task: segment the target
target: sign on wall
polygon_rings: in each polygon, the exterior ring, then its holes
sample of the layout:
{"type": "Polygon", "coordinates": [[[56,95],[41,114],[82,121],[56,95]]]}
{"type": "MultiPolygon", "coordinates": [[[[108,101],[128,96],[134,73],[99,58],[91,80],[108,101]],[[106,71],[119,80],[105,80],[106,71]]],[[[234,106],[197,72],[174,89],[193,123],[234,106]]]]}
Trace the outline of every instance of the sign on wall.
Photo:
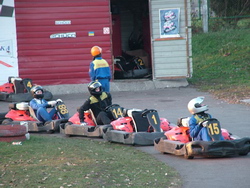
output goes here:
{"type": "Polygon", "coordinates": [[[8,81],[8,77],[11,76],[18,76],[18,70],[17,51],[16,30],[15,16],[14,9],[14,0],[3,0],[1,1],[0,2],[0,52],[0,84],[6,83],[8,81]]]}
{"type": "Polygon", "coordinates": [[[180,37],[179,31],[180,13],[180,8],[170,8],[166,9],[160,9],[159,11],[160,29],[160,38],[175,37],[180,37]]]}

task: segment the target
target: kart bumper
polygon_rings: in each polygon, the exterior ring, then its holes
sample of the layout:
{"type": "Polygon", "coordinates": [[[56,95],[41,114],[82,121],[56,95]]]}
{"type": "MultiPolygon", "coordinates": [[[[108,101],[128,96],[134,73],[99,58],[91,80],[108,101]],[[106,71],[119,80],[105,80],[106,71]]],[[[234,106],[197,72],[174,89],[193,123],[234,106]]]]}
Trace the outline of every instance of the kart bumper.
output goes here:
{"type": "Polygon", "coordinates": [[[247,155],[250,151],[250,137],[247,137],[243,138],[234,140],[214,141],[207,142],[205,141],[196,141],[185,143],[187,144],[176,141],[171,141],[164,138],[160,138],[155,140],[154,145],[156,150],[160,151],[162,153],[168,153],[176,155],[183,155],[187,158],[193,158],[194,156],[213,157],[223,157],[241,155],[247,155]]]}
{"type": "Polygon", "coordinates": [[[138,145],[147,146],[154,145],[154,140],[157,138],[163,137],[165,133],[161,132],[136,132],[130,133],[123,131],[118,130],[114,130],[111,128],[108,129],[104,130],[103,135],[103,139],[107,141],[112,142],[120,143],[130,145],[138,145]]]}
{"type": "Polygon", "coordinates": [[[61,124],[64,124],[69,120],[65,119],[59,119],[57,120],[53,120],[49,123],[45,125],[41,122],[37,121],[12,121],[11,124],[18,125],[23,125],[27,127],[28,128],[28,132],[47,132],[51,133],[55,132],[59,132],[59,126],[60,128],[61,124]]]}
{"type": "Polygon", "coordinates": [[[87,126],[89,125],[84,126],[76,124],[65,124],[65,126],[60,126],[60,133],[65,134],[67,136],[73,136],[71,135],[79,136],[94,137],[98,137],[102,138],[103,134],[103,128],[111,126],[112,125],[107,125],[91,126],[87,126]]]}

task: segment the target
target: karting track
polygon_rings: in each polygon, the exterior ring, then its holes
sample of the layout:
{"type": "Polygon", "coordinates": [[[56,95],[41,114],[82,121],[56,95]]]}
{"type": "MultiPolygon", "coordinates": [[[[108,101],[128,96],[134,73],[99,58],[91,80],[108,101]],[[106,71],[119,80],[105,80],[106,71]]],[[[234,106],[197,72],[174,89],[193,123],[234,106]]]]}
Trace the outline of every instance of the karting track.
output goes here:
{"type": "MultiPolygon", "coordinates": [[[[250,105],[228,104],[220,100],[218,100],[208,93],[200,92],[193,88],[187,87],[185,88],[173,88],[150,90],[138,92],[128,91],[112,92],[113,100],[113,104],[119,104],[124,108],[155,109],[158,111],[160,117],[166,118],[171,122],[175,124],[179,117],[186,117],[190,115],[187,109],[187,103],[193,98],[200,96],[205,96],[205,101],[203,102],[209,106],[209,113],[220,121],[221,127],[226,129],[230,132],[241,137],[250,137],[250,105]]],[[[247,188],[250,184],[250,154],[238,157],[209,159],[205,158],[195,158],[192,160],[188,160],[181,156],[162,154],[155,150],[153,146],[140,146],[135,148],[150,154],[159,160],[176,169],[181,175],[183,182],[183,188],[196,188],[200,187],[207,188],[229,188],[233,187],[242,188],[247,188]]],[[[88,95],[88,93],[78,93],[80,94],[62,95],[55,95],[54,99],[60,98],[66,103],[71,116],[75,113],[77,108],[84,102],[88,95]]],[[[8,110],[8,103],[0,101],[0,112],[4,112],[8,110]]]]}

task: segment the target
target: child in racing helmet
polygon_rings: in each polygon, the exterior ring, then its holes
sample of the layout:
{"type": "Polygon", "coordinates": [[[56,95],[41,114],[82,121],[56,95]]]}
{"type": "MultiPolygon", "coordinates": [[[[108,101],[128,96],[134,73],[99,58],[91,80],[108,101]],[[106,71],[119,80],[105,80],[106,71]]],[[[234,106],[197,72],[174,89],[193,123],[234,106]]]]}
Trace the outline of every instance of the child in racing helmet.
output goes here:
{"type": "Polygon", "coordinates": [[[102,86],[100,82],[96,81],[93,81],[88,84],[88,89],[90,93],[90,95],[89,97],[79,109],[79,118],[82,126],[83,125],[87,124],[84,121],[84,111],[91,109],[96,119],[97,124],[99,125],[103,125],[110,124],[112,118],[110,113],[105,112],[105,109],[108,105],[109,107],[112,103],[112,98],[110,93],[102,91],[102,86]]]}
{"type": "MultiPolygon", "coordinates": [[[[202,126],[201,122],[205,121],[204,120],[212,118],[211,114],[205,112],[208,110],[208,106],[201,103],[204,101],[204,97],[201,97],[203,96],[192,99],[188,104],[188,109],[189,111],[192,115],[189,121],[190,135],[193,140],[197,140],[210,141],[212,140],[208,133],[207,128],[202,126]]],[[[221,136],[220,140],[224,140],[225,139],[221,136]]]]}
{"type": "Polygon", "coordinates": [[[90,63],[89,72],[90,79],[93,81],[97,81],[101,83],[103,91],[108,92],[110,92],[110,83],[109,83],[111,79],[111,71],[109,65],[106,60],[102,58],[102,48],[101,48],[98,46],[93,46],[91,49],[91,54],[93,57],[93,61],[90,63]]]}
{"type": "Polygon", "coordinates": [[[56,113],[57,112],[54,106],[56,105],[56,101],[51,101],[47,102],[44,98],[43,100],[44,94],[44,90],[42,86],[38,85],[31,87],[31,93],[33,97],[33,98],[29,103],[31,107],[34,111],[38,120],[44,123],[47,122],[49,123],[52,119],[53,117],[56,113]],[[53,107],[51,111],[49,112],[48,113],[47,108],[51,108],[49,107],[53,107]]]}

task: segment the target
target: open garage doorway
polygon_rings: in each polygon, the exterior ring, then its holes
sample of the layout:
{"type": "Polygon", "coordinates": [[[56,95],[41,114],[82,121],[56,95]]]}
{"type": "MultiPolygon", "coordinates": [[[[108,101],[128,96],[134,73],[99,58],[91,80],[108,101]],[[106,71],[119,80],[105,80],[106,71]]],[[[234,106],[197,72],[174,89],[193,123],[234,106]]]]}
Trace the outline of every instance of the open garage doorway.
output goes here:
{"type": "Polygon", "coordinates": [[[150,31],[149,8],[148,0],[110,0],[112,19],[112,45],[114,60],[114,79],[137,79],[146,78],[151,79],[152,77],[151,70],[152,66],[151,59],[151,50],[150,31]]]}

